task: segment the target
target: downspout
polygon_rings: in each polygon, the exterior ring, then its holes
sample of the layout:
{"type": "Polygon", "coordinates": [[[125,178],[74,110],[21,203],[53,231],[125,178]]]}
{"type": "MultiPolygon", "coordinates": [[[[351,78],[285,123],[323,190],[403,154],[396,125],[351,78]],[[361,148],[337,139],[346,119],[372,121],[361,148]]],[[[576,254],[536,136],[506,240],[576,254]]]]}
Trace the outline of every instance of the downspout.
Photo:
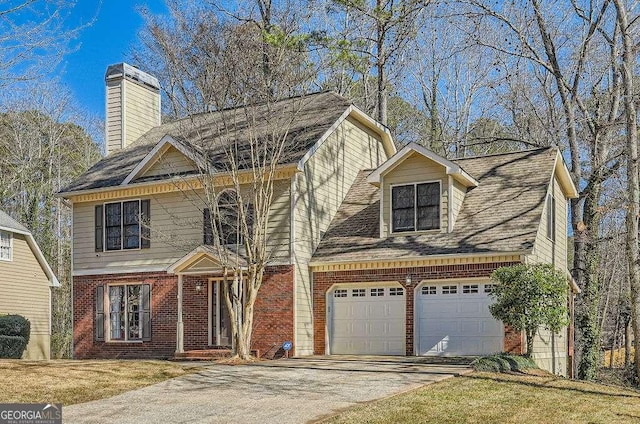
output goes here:
{"type": "Polygon", "coordinates": [[[176,354],[182,353],[184,352],[183,321],[183,274],[178,272],[178,305],[177,312],[178,316],[177,325],[177,335],[176,350],[176,354]]]}
{"type": "Polygon", "coordinates": [[[453,231],[453,177],[450,175],[448,175],[448,206],[447,204],[448,211],[447,232],[450,233],[453,231]]]}

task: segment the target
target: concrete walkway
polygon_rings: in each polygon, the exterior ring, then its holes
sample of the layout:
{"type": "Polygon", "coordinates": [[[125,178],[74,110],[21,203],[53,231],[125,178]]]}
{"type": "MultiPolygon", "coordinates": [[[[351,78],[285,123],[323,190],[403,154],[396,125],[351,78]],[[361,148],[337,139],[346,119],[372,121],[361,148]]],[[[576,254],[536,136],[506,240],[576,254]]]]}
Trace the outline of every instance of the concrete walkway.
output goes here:
{"type": "Polygon", "coordinates": [[[263,362],[240,366],[214,365],[201,368],[195,373],[110,398],[62,408],[65,423],[301,423],[320,418],[356,404],[384,397],[457,375],[469,372],[468,366],[461,364],[432,364],[397,358],[371,357],[355,359],[351,357],[329,358],[317,357],[263,362]]]}

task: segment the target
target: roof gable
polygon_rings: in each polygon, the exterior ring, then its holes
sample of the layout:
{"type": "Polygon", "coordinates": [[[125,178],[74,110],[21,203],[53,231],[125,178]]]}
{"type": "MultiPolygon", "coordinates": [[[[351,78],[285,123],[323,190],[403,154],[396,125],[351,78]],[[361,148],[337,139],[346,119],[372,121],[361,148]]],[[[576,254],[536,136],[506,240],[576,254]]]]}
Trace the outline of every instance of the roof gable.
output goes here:
{"type": "Polygon", "coordinates": [[[205,272],[218,272],[222,271],[222,264],[225,263],[224,258],[233,258],[242,269],[247,267],[246,261],[242,255],[232,250],[226,246],[217,246],[201,245],[181,258],[167,268],[167,272],[171,274],[205,272]]]}
{"type": "Polygon", "coordinates": [[[143,159],[136,166],[127,176],[120,185],[126,185],[140,177],[162,175],[172,175],[181,174],[187,170],[197,171],[198,167],[203,167],[203,161],[200,154],[194,149],[183,142],[181,142],[169,135],[165,135],[143,159]],[[174,155],[174,160],[168,158],[174,155]],[[162,159],[168,159],[165,163],[162,159]],[[173,165],[177,169],[171,169],[173,165]]]}
{"type": "Polygon", "coordinates": [[[446,174],[451,176],[467,187],[477,187],[478,181],[462,169],[461,166],[429,150],[422,146],[415,143],[410,143],[404,147],[392,157],[375,170],[367,177],[367,181],[372,184],[378,185],[385,174],[390,172],[401,165],[407,159],[415,154],[420,155],[441,166],[444,167],[446,174]]]}

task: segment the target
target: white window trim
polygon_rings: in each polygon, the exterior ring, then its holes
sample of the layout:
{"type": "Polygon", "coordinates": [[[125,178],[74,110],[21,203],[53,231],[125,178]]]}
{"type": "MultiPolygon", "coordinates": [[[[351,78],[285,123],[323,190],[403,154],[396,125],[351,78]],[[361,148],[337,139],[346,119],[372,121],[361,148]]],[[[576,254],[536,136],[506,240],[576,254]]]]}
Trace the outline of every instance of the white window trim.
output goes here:
{"type": "MultiPolygon", "coordinates": [[[[142,328],[141,331],[141,337],[138,339],[129,340],[128,335],[128,312],[126,300],[126,286],[134,286],[138,285],[142,286],[146,283],[138,282],[140,283],[124,283],[106,284],[106,292],[103,298],[103,309],[105,312],[105,328],[106,326],[105,342],[112,343],[143,343],[142,334],[142,328]],[[127,322],[125,334],[125,339],[111,339],[111,324],[110,295],[110,287],[125,286],[125,321],[127,322]]],[[[151,300],[150,298],[149,309],[151,313],[151,300]]],[[[140,320],[142,326],[143,317],[141,315],[140,320]]]]}
{"type": "Polygon", "coordinates": [[[429,180],[425,181],[389,184],[389,234],[405,235],[409,234],[436,232],[440,232],[443,227],[442,218],[443,220],[442,207],[442,180],[429,180]],[[439,183],[439,225],[437,229],[421,230],[417,230],[417,185],[426,184],[430,183],[439,183]],[[392,192],[394,187],[409,186],[414,185],[414,231],[393,231],[393,197],[392,192]]]}
{"type": "Polygon", "coordinates": [[[103,232],[103,252],[113,252],[132,251],[141,250],[142,240],[142,225],[138,222],[139,231],[138,232],[138,247],[134,248],[124,249],[124,236],[123,213],[124,208],[122,203],[136,201],[138,202],[138,214],[140,215],[142,212],[141,205],[141,201],[144,199],[138,198],[124,200],[111,202],[104,202],[102,205],[102,210],[103,214],[102,218],[103,232]],[[116,204],[120,202],[121,208],[121,216],[120,223],[121,237],[120,249],[107,249],[107,240],[106,209],[106,205],[111,204],[116,204]]]}
{"type": "Polygon", "coordinates": [[[9,240],[9,258],[4,258],[0,256],[0,261],[11,262],[13,261],[13,247],[14,249],[13,242],[13,233],[8,231],[4,231],[0,230],[0,234],[3,234],[7,236],[9,240]]]}

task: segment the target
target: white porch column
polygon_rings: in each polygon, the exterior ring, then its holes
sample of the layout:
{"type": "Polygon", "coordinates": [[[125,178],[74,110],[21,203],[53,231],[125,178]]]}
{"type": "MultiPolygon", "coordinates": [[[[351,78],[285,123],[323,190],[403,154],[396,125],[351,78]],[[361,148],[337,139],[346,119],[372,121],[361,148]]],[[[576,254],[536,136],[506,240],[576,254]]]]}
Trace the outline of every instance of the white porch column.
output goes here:
{"type": "Polygon", "coordinates": [[[177,336],[176,353],[184,353],[184,342],[183,333],[184,329],[183,324],[183,276],[180,272],[178,275],[178,297],[177,295],[178,302],[178,306],[177,311],[178,315],[177,320],[177,336]]]}

